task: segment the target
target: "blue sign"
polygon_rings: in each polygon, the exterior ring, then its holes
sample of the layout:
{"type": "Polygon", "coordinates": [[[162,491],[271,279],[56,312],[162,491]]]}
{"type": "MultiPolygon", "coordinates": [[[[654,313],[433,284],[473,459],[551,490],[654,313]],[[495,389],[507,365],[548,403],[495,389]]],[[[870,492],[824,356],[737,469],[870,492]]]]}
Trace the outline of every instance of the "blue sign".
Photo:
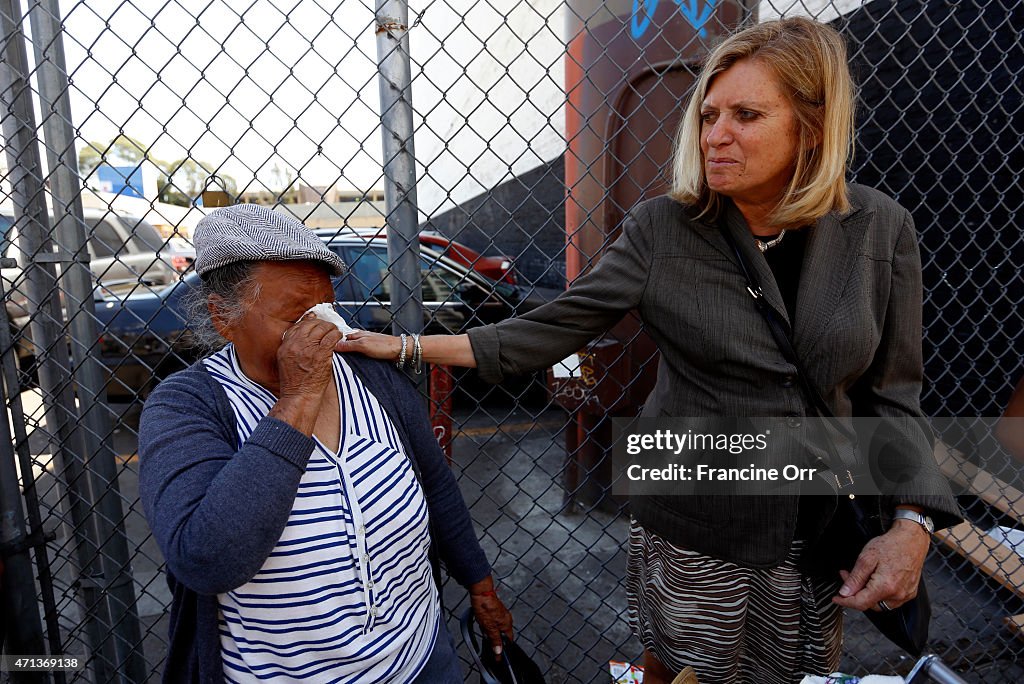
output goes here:
{"type": "Polygon", "coordinates": [[[113,166],[106,164],[102,164],[97,167],[95,172],[101,191],[137,198],[145,199],[143,187],[143,175],[141,166],[113,166]]]}
{"type": "MultiPolygon", "coordinates": [[[[679,11],[687,21],[698,33],[701,38],[706,37],[707,33],[704,27],[714,12],[718,0],[673,0],[678,7],[679,11]]],[[[634,39],[638,39],[642,37],[649,27],[655,14],[659,0],[633,0],[631,22],[631,34],[634,39]]]]}

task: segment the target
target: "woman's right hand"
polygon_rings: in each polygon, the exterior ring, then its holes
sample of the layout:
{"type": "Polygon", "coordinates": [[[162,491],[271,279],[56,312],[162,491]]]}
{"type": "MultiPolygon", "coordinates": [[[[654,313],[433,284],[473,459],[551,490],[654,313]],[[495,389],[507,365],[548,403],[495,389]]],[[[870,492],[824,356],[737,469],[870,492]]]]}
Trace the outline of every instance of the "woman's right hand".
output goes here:
{"type": "MultiPolygon", "coordinates": [[[[360,330],[348,334],[347,339],[337,342],[335,346],[335,351],[342,352],[357,352],[378,360],[396,361],[400,355],[401,347],[400,337],[360,330]]],[[[407,360],[411,361],[412,349],[412,340],[407,338],[407,360]]]]}
{"type": "MultiPolygon", "coordinates": [[[[449,366],[476,367],[477,363],[467,334],[456,335],[425,335],[420,338],[423,363],[449,366]]],[[[334,349],[339,352],[357,352],[378,360],[397,361],[401,351],[401,341],[399,337],[359,330],[348,334],[347,340],[338,342],[334,349]]],[[[406,363],[412,365],[415,343],[412,335],[406,339],[406,363]]]]}
{"type": "Polygon", "coordinates": [[[320,320],[313,316],[305,316],[285,331],[276,355],[280,398],[306,397],[320,400],[331,378],[334,348],[343,335],[334,324],[320,320]]]}

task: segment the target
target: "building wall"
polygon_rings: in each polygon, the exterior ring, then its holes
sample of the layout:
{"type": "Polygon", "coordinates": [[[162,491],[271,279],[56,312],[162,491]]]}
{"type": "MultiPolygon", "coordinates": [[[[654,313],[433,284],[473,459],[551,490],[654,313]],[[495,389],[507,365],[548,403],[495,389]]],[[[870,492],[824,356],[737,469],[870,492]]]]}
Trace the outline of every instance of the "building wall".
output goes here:
{"type": "Polygon", "coordinates": [[[565,196],[563,159],[560,155],[555,160],[520,175],[421,224],[421,229],[432,229],[488,255],[503,254],[513,257],[521,280],[546,287],[565,287],[565,219],[564,206],[565,196]]]}
{"type": "Polygon", "coordinates": [[[1019,3],[952,3],[941,0],[878,0],[849,15],[840,26],[848,37],[854,67],[862,82],[857,130],[858,142],[852,176],[858,181],[885,191],[910,210],[921,236],[926,294],[925,308],[926,410],[935,415],[999,415],[1016,380],[1024,373],[1024,289],[1020,274],[1024,250],[1020,218],[1024,205],[1024,190],[1020,173],[1024,166],[1024,146],[1019,133],[1024,129],[1024,101],[1018,76],[1024,66],[1020,29],[1024,24],[1024,7],[1019,3]]]}
{"type": "Polygon", "coordinates": [[[418,204],[422,221],[432,218],[560,157],[564,150],[564,25],[566,8],[563,0],[522,0],[518,2],[432,2],[410,32],[413,73],[413,105],[415,112],[418,204]]]}
{"type": "Polygon", "coordinates": [[[364,200],[360,198],[342,199],[330,203],[318,201],[305,203],[275,205],[276,210],[289,212],[311,229],[328,228],[365,228],[370,227],[381,228],[385,226],[386,209],[383,201],[364,200]]]}

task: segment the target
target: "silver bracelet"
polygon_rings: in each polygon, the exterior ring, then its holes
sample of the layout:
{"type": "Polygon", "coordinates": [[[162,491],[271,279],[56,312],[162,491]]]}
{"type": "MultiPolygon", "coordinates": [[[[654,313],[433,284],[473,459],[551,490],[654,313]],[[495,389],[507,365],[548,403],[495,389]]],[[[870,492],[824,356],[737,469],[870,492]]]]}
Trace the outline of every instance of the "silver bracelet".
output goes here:
{"type": "Polygon", "coordinates": [[[420,375],[422,372],[422,349],[420,339],[420,334],[413,334],[413,351],[412,362],[415,373],[420,375]]]}
{"type": "Polygon", "coordinates": [[[404,333],[400,333],[401,347],[399,357],[396,363],[396,367],[401,370],[404,369],[407,351],[407,344],[408,336],[404,333]]]}

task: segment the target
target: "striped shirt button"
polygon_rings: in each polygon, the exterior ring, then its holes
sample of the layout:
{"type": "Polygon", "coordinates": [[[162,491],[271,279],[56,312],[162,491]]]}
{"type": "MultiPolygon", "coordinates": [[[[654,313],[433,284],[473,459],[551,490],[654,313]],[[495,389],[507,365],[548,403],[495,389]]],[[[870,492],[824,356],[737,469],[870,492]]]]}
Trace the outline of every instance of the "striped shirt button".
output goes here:
{"type": "Polygon", "coordinates": [[[372,606],[370,612],[371,616],[376,617],[378,614],[378,609],[376,606],[372,606]]]}

